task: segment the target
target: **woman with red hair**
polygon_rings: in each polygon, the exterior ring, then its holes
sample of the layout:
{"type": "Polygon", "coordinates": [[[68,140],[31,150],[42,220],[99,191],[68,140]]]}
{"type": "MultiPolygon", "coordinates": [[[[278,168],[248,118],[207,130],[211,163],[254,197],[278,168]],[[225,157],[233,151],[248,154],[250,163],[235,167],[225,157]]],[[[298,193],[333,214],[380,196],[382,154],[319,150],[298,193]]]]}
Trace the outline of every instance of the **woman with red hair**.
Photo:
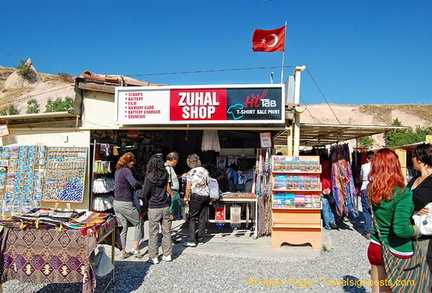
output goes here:
{"type": "Polygon", "coordinates": [[[371,171],[369,175],[368,195],[376,222],[379,228],[381,234],[381,238],[375,229],[374,229],[368,249],[368,258],[371,265],[372,292],[391,292],[390,287],[386,286],[386,272],[384,266],[380,240],[382,239],[386,245],[395,256],[402,258],[408,258],[413,256],[413,243],[411,237],[418,236],[419,232],[418,228],[410,224],[411,217],[414,209],[411,190],[405,187],[404,181],[399,160],[395,152],[389,149],[385,148],[376,152],[371,162],[371,171]]]}
{"type": "Polygon", "coordinates": [[[133,199],[133,190],[140,189],[142,186],[133,176],[131,169],[135,165],[136,161],[134,154],[130,152],[127,152],[120,157],[115,167],[116,169],[115,174],[115,186],[113,207],[116,215],[121,223],[122,229],[120,234],[120,238],[122,245],[121,256],[123,259],[128,257],[131,255],[126,252],[126,245],[128,230],[128,226],[135,226],[133,247],[131,250],[131,254],[138,258],[142,258],[142,255],[139,250],[140,241],[143,237],[144,233],[143,220],[140,215],[140,212],[134,204],[133,199]]]}

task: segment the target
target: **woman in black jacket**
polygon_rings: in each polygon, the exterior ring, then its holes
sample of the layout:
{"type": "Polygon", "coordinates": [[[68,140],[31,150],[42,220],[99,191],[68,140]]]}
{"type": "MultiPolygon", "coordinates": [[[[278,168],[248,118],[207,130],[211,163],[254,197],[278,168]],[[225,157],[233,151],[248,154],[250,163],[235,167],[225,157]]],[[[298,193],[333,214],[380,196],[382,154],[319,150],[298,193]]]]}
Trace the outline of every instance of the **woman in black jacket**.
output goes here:
{"type": "Polygon", "coordinates": [[[171,198],[167,192],[168,174],[164,166],[164,161],[160,155],[154,155],[148,160],[146,174],[144,180],[142,196],[147,197],[148,209],[147,213],[149,222],[149,237],[148,248],[149,258],[148,262],[156,265],[159,261],[158,256],[158,238],[159,228],[161,225],[162,235],[162,249],[163,255],[162,260],[167,261],[172,261],[172,245],[170,233],[170,229],[171,223],[169,207],[171,198]]]}

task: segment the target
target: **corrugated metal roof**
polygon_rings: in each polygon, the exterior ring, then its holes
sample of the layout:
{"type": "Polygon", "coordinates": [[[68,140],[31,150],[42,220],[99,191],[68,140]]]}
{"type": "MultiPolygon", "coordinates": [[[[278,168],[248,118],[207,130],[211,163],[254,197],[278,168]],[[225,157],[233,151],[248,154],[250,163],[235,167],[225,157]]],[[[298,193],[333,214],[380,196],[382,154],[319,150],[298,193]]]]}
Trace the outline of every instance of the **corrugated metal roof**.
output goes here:
{"type": "Polygon", "coordinates": [[[76,121],[79,117],[79,115],[71,113],[65,111],[63,112],[41,113],[32,114],[14,115],[0,116],[0,121],[6,121],[10,125],[34,124],[37,123],[48,123],[64,121],[64,122],[71,121],[76,121]]]}
{"type": "MultiPolygon", "coordinates": [[[[300,146],[306,146],[329,145],[362,137],[385,133],[391,131],[406,129],[410,128],[408,127],[369,125],[332,124],[300,123],[300,146]]],[[[275,136],[274,141],[275,145],[286,145],[287,137],[290,135],[289,130],[286,130],[275,136]]]]}

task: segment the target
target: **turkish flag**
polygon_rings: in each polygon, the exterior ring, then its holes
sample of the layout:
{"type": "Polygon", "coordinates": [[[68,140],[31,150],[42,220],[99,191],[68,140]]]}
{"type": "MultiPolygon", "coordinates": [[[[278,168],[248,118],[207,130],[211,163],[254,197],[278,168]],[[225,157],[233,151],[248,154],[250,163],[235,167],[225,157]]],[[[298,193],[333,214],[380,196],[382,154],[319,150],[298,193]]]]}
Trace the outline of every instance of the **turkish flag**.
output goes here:
{"type": "Polygon", "coordinates": [[[286,26],[280,28],[271,30],[266,30],[256,29],[253,34],[252,40],[253,46],[253,51],[257,52],[258,51],[268,52],[285,51],[285,32],[286,26]]]}

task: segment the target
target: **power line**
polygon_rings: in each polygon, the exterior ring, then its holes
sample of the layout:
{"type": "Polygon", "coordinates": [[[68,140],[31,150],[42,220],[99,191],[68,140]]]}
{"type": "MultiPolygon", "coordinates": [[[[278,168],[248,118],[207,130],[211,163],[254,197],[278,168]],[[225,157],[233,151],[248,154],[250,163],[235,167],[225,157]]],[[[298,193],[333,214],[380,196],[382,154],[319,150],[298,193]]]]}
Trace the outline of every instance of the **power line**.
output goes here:
{"type": "Polygon", "coordinates": [[[328,105],[329,107],[336,119],[339,123],[340,125],[341,123],[337,116],[333,110],[330,104],[327,100],[325,96],[321,90],[313,77],[308,69],[306,69],[306,70],[314,83],[317,88],[328,105]]]}
{"type": "Polygon", "coordinates": [[[30,95],[24,94],[20,97],[14,99],[13,102],[20,102],[25,99],[30,99],[37,96],[46,94],[47,93],[58,91],[63,89],[73,87],[73,85],[68,85],[66,86],[65,86],[57,88],[39,93],[30,95]]]}
{"type": "MultiPolygon", "coordinates": [[[[309,108],[306,106],[306,109],[309,114],[311,117],[314,123],[316,123],[316,121],[309,108]]],[[[306,104],[302,96],[303,95],[300,95],[300,99],[305,106],[306,104]]]]}
{"type": "MultiPolygon", "coordinates": [[[[138,76],[146,76],[165,75],[186,74],[207,73],[219,72],[236,71],[258,70],[271,69],[275,69],[282,68],[282,66],[275,66],[273,67],[263,67],[247,68],[243,68],[223,69],[208,70],[192,71],[174,72],[156,73],[140,74],[128,75],[124,75],[129,77],[138,76]]],[[[283,66],[283,68],[286,68],[295,67],[297,66],[283,66]]]]}

